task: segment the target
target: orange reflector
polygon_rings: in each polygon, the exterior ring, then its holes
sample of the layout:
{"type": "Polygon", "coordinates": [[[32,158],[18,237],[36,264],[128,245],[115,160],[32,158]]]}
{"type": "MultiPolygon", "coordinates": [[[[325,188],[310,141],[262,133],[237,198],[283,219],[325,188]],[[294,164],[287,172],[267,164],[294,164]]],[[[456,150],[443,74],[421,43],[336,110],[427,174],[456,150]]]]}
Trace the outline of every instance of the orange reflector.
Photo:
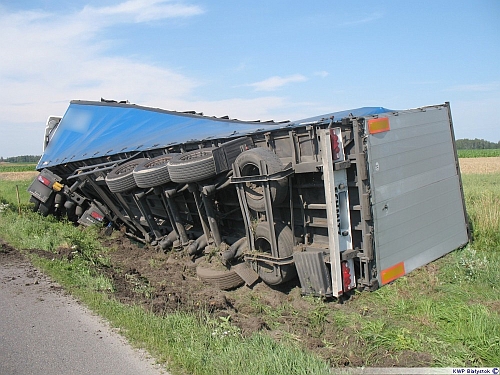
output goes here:
{"type": "Polygon", "coordinates": [[[368,120],[368,126],[369,132],[370,134],[374,134],[389,131],[390,129],[389,118],[379,118],[375,119],[372,119],[368,120]]]}
{"type": "Polygon", "coordinates": [[[400,262],[400,263],[386,269],[381,272],[381,280],[383,285],[388,283],[404,275],[405,275],[405,269],[404,262],[400,262]]]}

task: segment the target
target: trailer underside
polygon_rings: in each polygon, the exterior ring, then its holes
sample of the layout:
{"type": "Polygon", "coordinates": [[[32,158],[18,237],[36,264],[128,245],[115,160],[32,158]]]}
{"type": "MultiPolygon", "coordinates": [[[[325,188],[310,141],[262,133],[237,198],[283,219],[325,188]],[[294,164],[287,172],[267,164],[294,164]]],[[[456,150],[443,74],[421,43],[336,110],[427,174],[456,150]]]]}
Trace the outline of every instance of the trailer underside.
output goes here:
{"type": "Polygon", "coordinates": [[[466,243],[468,231],[448,105],[428,107],[424,110],[392,111],[381,108],[368,108],[327,115],[296,122],[266,123],[209,118],[195,113],[177,113],[117,103],[73,102],[60,124],[54,129],[38,167],[41,172],[29,188],[35,209],[44,215],[55,214],[84,225],[102,225],[125,229],[129,236],[157,247],[163,251],[183,251],[195,258],[217,253],[226,271],[216,276],[200,268],[199,276],[225,290],[245,283],[251,285],[260,279],[270,285],[278,285],[299,277],[303,294],[337,297],[354,289],[374,289],[466,243]],[[412,238],[407,228],[412,226],[423,232],[432,230],[410,220],[417,215],[432,219],[431,201],[427,212],[414,211],[420,202],[429,202],[428,196],[443,188],[455,193],[448,203],[453,207],[452,214],[435,218],[442,224],[432,246],[412,238]],[[427,153],[437,149],[433,160],[436,167],[427,172],[428,183],[400,188],[410,179],[419,180],[417,173],[401,173],[415,160],[420,160],[418,167],[430,161],[416,156],[424,145],[427,153]],[[407,220],[406,235],[380,242],[378,237],[387,238],[387,223],[391,218],[393,202],[399,200],[400,209],[392,220],[407,220]],[[422,145],[408,141],[401,148],[391,137],[405,137],[408,131],[417,133],[425,128],[427,137],[443,134],[441,143],[422,145]],[[393,177],[381,175],[387,160],[392,160],[393,177]],[[449,172],[445,182],[435,170],[446,167],[449,172]],[[405,264],[405,260],[414,259],[426,251],[424,259],[405,264]],[[388,145],[396,151],[391,155],[385,155],[388,145]],[[387,118],[387,128],[375,121],[387,118]],[[387,195],[375,195],[379,185],[387,195]],[[399,257],[400,251],[413,246],[412,250],[399,257]],[[370,126],[379,127],[372,134],[370,126]]]}

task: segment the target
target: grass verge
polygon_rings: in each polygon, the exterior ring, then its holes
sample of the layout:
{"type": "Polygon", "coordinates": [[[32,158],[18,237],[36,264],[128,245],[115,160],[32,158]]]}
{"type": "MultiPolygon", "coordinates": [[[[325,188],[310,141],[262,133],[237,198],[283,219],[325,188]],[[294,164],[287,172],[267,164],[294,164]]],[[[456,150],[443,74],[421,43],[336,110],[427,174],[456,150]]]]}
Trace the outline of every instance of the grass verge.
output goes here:
{"type": "MultiPolygon", "coordinates": [[[[34,257],[32,261],[96,312],[106,318],[136,345],[148,349],[153,356],[168,363],[171,372],[199,374],[253,374],[257,373],[290,374],[328,374],[328,363],[299,347],[302,334],[314,335],[318,341],[318,352],[333,363],[370,366],[404,363],[405,356],[422,359],[422,363],[437,366],[467,366],[492,367],[500,364],[500,174],[463,176],[466,203],[474,234],[474,242],[372,293],[361,292],[342,305],[313,298],[305,298],[307,309],[303,311],[294,310],[290,305],[272,309],[259,295],[252,295],[251,306],[260,313],[268,326],[285,331],[280,342],[260,333],[244,338],[230,320],[215,319],[202,310],[197,314],[177,313],[159,317],[139,307],[123,305],[108,296],[113,283],[95,271],[95,265],[107,266],[107,251],[98,242],[95,228],[82,228],[29,212],[23,202],[23,214],[18,216],[15,196],[12,191],[16,184],[28,186],[29,182],[0,182],[0,237],[15,247],[25,249],[42,249],[56,253],[59,247],[74,249],[75,255],[71,262],[34,257]],[[286,324],[301,314],[305,315],[309,323],[306,334],[286,324]],[[356,353],[361,362],[352,363],[350,352],[356,353]]],[[[21,188],[21,201],[27,202],[28,196],[21,188]]]]}
{"type": "Polygon", "coordinates": [[[237,328],[230,323],[228,319],[215,319],[210,317],[208,313],[201,311],[197,314],[177,313],[160,317],[137,306],[124,305],[109,297],[108,293],[113,287],[112,282],[95,271],[95,265],[107,266],[106,249],[102,248],[97,239],[97,228],[75,227],[69,223],[49,217],[45,218],[25,209],[21,215],[17,214],[16,204],[3,194],[0,198],[4,205],[0,213],[0,237],[17,248],[26,249],[38,249],[54,252],[54,259],[43,258],[30,251],[26,252],[36,266],[40,268],[91,309],[105,318],[135,345],[147,349],[159,362],[167,362],[171,373],[208,374],[305,374],[329,374],[329,364],[312,354],[305,352],[292,342],[279,343],[264,334],[255,334],[249,337],[243,337],[237,328]],[[71,262],[57,259],[56,254],[60,247],[73,249],[74,253],[71,262]]]}
{"type": "Polygon", "coordinates": [[[248,338],[243,338],[236,327],[232,326],[228,321],[211,319],[208,314],[201,311],[198,315],[179,312],[160,317],[137,306],[124,305],[111,298],[99,289],[92,289],[80,275],[87,272],[81,269],[79,262],[69,264],[63,261],[53,261],[39,258],[34,260],[35,265],[42,267],[49,275],[59,281],[62,285],[94,311],[105,318],[135,345],[147,349],[158,361],[168,363],[169,371],[173,373],[206,374],[329,374],[327,363],[301,350],[297,346],[278,343],[269,337],[261,334],[255,334],[248,338]]]}

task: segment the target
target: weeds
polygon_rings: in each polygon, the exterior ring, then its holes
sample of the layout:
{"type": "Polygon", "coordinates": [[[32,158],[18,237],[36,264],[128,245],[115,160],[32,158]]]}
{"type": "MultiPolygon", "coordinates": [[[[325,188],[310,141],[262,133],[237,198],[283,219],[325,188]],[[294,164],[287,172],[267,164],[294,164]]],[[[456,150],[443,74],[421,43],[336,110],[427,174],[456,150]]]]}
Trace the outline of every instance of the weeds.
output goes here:
{"type": "Polygon", "coordinates": [[[98,274],[89,268],[83,263],[77,264],[76,267],[77,268],[75,273],[78,285],[84,285],[91,290],[98,292],[114,292],[114,287],[112,281],[108,278],[102,275],[98,274]]]}
{"type": "Polygon", "coordinates": [[[463,177],[464,185],[468,186],[465,190],[465,197],[468,214],[472,224],[475,246],[481,248],[500,251],[500,176],[497,174],[489,175],[467,175],[463,177]]]}
{"type": "Polygon", "coordinates": [[[476,250],[469,244],[465,249],[461,251],[460,256],[457,261],[456,268],[454,274],[454,279],[459,283],[467,282],[469,283],[475,280],[482,274],[487,271],[489,262],[485,254],[478,254],[476,250]]]}
{"type": "Polygon", "coordinates": [[[217,320],[217,318],[212,318],[208,313],[205,318],[208,326],[212,328],[212,332],[211,335],[215,338],[220,339],[224,339],[227,337],[241,337],[241,330],[237,327],[231,324],[231,315],[225,316],[219,316],[217,320]]]}
{"type": "MultiPolygon", "coordinates": [[[[500,298],[500,175],[490,176],[463,176],[466,203],[474,233],[475,242],[372,293],[359,293],[339,308],[332,308],[333,303],[310,297],[305,298],[308,306],[307,311],[298,311],[288,304],[272,307],[256,294],[251,294],[247,302],[253,311],[262,316],[271,330],[287,328],[284,323],[301,316],[306,317],[310,330],[318,339],[333,360],[348,362],[355,351],[365,366],[377,365],[377,353],[385,353],[396,358],[407,352],[425,355],[431,358],[430,366],[496,366],[500,360],[500,316],[498,309],[500,298]]],[[[110,281],[96,273],[97,266],[108,263],[106,252],[96,239],[96,229],[83,229],[29,212],[25,203],[22,216],[17,214],[17,205],[9,187],[2,182],[0,186],[0,202],[6,206],[0,213],[0,237],[18,248],[33,248],[56,252],[59,247],[74,248],[77,253],[72,261],[37,259],[33,260],[94,310],[122,329],[125,335],[138,345],[145,347],[159,360],[165,360],[193,374],[249,374],[262,373],[285,374],[325,374],[329,372],[327,363],[300,349],[301,333],[285,330],[281,344],[263,333],[244,338],[229,316],[221,317],[176,313],[158,317],[138,307],[122,305],[108,296],[113,287],[110,281]]],[[[146,297],[153,292],[148,284],[142,283],[136,291],[146,297]]],[[[155,261],[151,260],[150,265],[155,266],[155,261]]]]}
{"type": "Polygon", "coordinates": [[[157,259],[153,258],[152,257],[149,261],[149,266],[152,268],[160,268],[162,266],[163,262],[157,259]]]}
{"type": "Polygon", "coordinates": [[[370,345],[376,347],[384,347],[394,352],[406,350],[419,351],[421,346],[417,337],[413,331],[406,327],[400,327],[388,324],[383,320],[373,320],[364,322],[360,331],[359,332],[362,338],[370,345]]]}
{"type": "Polygon", "coordinates": [[[318,335],[322,334],[324,324],[327,322],[327,318],[329,314],[329,311],[322,297],[304,297],[311,302],[314,307],[310,310],[308,315],[308,319],[310,326],[316,333],[318,335]]]}
{"type": "Polygon", "coordinates": [[[132,289],[134,293],[148,299],[153,298],[155,288],[151,286],[148,279],[135,272],[129,272],[125,274],[125,280],[131,284],[133,288],[132,289]]]}

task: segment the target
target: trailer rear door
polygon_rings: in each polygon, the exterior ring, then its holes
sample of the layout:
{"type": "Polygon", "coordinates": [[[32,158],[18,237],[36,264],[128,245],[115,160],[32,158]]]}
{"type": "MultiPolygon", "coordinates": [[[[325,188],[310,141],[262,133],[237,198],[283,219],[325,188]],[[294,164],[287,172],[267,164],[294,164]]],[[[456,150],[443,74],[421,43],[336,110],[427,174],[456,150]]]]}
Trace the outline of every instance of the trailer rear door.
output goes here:
{"type": "Polygon", "coordinates": [[[379,284],[383,285],[411,271],[436,259],[468,242],[468,230],[460,175],[454,142],[454,138],[449,105],[443,105],[391,113],[365,118],[365,129],[367,136],[367,149],[374,227],[374,238],[379,284]]]}

